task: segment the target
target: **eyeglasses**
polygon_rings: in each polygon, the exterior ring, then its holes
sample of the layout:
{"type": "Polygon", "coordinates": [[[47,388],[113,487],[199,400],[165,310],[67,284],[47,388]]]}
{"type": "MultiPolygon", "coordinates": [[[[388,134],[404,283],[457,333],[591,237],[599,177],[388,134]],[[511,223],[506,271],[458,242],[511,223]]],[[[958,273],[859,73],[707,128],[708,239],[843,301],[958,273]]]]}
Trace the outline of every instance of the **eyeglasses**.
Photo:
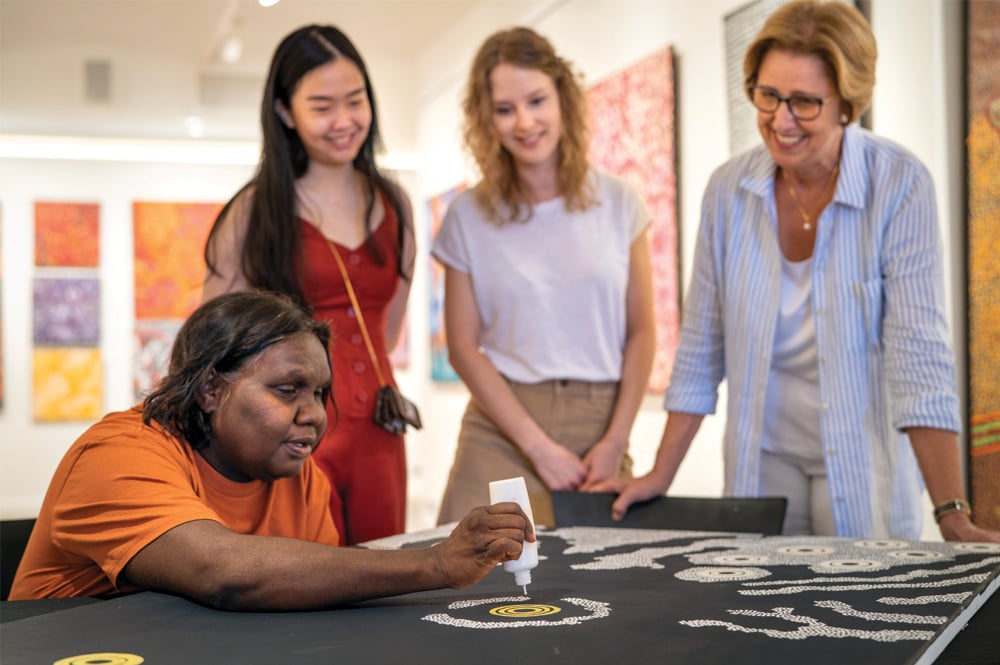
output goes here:
{"type": "Polygon", "coordinates": [[[765,113],[776,113],[782,102],[786,103],[790,113],[797,119],[806,121],[816,119],[821,112],[823,104],[827,98],[805,95],[792,95],[788,97],[782,97],[773,89],[754,85],[749,87],[752,102],[757,109],[765,113]]]}

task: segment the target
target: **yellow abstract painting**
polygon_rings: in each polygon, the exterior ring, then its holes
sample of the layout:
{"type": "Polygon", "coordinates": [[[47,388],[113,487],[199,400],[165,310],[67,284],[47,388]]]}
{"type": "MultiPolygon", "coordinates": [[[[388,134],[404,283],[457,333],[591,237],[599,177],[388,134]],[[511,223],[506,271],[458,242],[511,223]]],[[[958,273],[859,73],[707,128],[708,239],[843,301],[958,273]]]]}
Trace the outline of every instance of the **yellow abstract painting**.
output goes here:
{"type": "Polygon", "coordinates": [[[103,414],[103,375],[101,351],[95,348],[35,348],[33,358],[34,416],[37,422],[96,420],[103,414]]]}

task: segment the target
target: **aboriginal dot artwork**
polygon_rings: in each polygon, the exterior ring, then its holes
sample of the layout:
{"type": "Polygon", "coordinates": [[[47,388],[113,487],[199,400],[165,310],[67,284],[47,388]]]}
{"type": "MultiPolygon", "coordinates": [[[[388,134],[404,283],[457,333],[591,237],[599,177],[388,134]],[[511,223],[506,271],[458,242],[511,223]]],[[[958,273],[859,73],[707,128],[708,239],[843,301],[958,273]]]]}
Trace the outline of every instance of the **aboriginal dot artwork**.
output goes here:
{"type": "MultiPolygon", "coordinates": [[[[801,642],[816,639],[886,644],[931,641],[957,609],[973,601],[976,594],[968,589],[995,577],[1000,561],[1000,544],[916,543],[890,539],[847,539],[671,531],[626,528],[570,527],[539,531],[540,552],[559,549],[571,568],[583,574],[624,573],[643,570],[670,576],[683,586],[671,585],[673,597],[662,601],[689,608],[676,623],[688,630],[751,634],[763,639],[801,642]],[[697,601],[706,585],[726,589],[728,605],[697,601]],[[966,560],[964,554],[979,555],[966,560]]],[[[449,628],[483,630],[512,629],[547,629],[574,630],[583,623],[611,619],[617,611],[614,594],[586,595],[586,581],[577,586],[580,596],[550,595],[535,581],[526,595],[488,596],[449,603],[445,611],[429,613],[423,619],[449,628]]],[[[545,566],[540,564],[534,575],[535,580],[545,580],[545,566]]],[[[439,534],[446,538],[450,526],[439,534]]]]}
{"type": "Polygon", "coordinates": [[[139,665],[144,662],[144,658],[135,654],[123,653],[93,653],[74,656],[56,661],[53,665],[139,665]]]}
{"type": "MultiPolygon", "coordinates": [[[[980,543],[910,542],[892,538],[827,538],[716,532],[579,526],[538,529],[539,563],[525,588],[499,564],[471,586],[430,590],[372,599],[328,611],[288,612],[220,612],[172,595],[144,592],[3,624],[3,665],[137,665],[141,663],[279,663],[292,665],[348,661],[431,665],[472,661],[534,663],[691,663],[717,665],[752,662],[770,663],[928,665],[967,661],[968,647],[957,661],[948,655],[965,642],[977,655],[985,649],[1000,664],[1000,647],[990,620],[1000,598],[1000,544],[980,543]]],[[[455,524],[428,531],[408,533],[361,545],[373,549],[431,548],[448,537],[455,524]]]]}
{"type": "Polygon", "coordinates": [[[564,626],[575,626],[583,622],[607,617],[610,613],[609,604],[580,598],[561,598],[558,605],[534,603],[523,597],[488,598],[468,601],[457,601],[449,605],[447,612],[428,615],[424,619],[438,624],[463,628],[486,629],[525,628],[536,628],[564,626]],[[483,618],[482,607],[488,607],[487,618],[483,618]],[[481,611],[469,612],[470,607],[481,611]]]}
{"type": "Polygon", "coordinates": [[[545,616],[561,612],[560,608],[550,605],[544,605],[520,603],[518,604],[496,607],[490,610],[490,614],[497,616],[519,618],[545,616]]]}

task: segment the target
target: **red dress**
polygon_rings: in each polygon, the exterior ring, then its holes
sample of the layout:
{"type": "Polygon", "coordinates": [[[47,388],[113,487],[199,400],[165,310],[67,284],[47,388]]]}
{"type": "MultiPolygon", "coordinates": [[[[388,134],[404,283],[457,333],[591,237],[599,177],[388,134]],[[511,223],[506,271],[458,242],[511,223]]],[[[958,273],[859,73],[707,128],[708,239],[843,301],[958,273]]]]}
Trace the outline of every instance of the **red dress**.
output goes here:
{"type": "MultiPolygon", "coordinates": [[[[329,322],[332,330],[331,347],[334,405],[328,405],[328,429],[313,456],[332,484],[330,512],[344,544],[348,545],[404,532],[405,526],[406,470],[404,439],[401,435],[393,435],[373,423],[374,400],[379,384],[343,279],[326,239],[314,226],[303,220],[304,292],[318,319],[329,322]]],[[[385,217],[372,236],[385,251],[386,261],[380,265],[363,244],[352,250],[335,243],[352,282],[383,376],[393,382],[385,335],[387,309],[399,283],[395,245],[398,221],[384,195],[385,217]]]]}

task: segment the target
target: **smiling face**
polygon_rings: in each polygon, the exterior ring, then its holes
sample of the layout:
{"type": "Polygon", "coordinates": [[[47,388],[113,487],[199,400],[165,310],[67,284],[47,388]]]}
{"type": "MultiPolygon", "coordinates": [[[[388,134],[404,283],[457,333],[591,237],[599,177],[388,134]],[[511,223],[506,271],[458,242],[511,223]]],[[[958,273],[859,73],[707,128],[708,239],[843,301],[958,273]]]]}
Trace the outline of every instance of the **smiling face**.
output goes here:
{"type": "Polygon", "coordinates": [[[799,95],[824,99],[822,109],[816,118],[808,121],[796,119],[783,102],[774,113],[758,111],[758,129],[775,162],[781,168],[806,174],[812,172],[829,173],[838,159],[844,129],[840,119],[840,100],[820,58],[814,55],[802,55],[783,50],[772,49],[764,56],[758,71],[756,85],[770,90],[782,97],[799,95]]]}
{"type": "Polygon", "coordinates": [[[199,401],[203,410],[209,414],[211,429],[207,446],[198,450],[210,465],[227,478],[239,482],[255,480],[272,481],[278,478],[295,476],[318,443],[326,425],[325,397],[329,393],[331,376],[327,353],[315,335],[303,332],[271,345],[230,377],[224,378],[217,376],[204,389],[199,401]]]}
{"type": "Polygon", "coordinates": [[[511,154],[518,169],[548,165],[554,170],[557,164],[559,142],[562,135],[561,106],[558,93],[552,80],[548,75],[536,69],[526,69],[504,63],[496,66],[490,74],[493,127],[502,146],[511,154]]]}
{"type": "Polygon", "coordinates": [[[285,124],[296,131],[303,144],[310,161],[331,166],[350,165],[361,149],[371,129],[372,111],[363,76],[359,68],[348,57],[337,58],[308,72],[301,78],[292,95],[289,109],[278,101],[276,110],[285,124]]]}

